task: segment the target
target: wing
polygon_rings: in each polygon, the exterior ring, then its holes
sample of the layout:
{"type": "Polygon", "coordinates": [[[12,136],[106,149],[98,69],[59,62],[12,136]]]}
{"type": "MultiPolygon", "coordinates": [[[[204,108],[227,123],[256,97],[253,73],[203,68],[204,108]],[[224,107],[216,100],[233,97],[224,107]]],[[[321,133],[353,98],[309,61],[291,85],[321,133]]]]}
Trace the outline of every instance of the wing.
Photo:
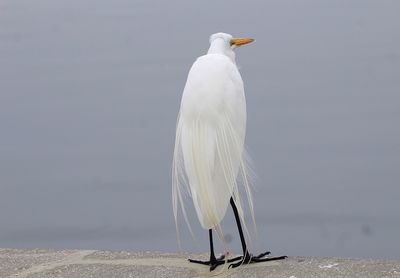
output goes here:
{"type": "Polygon", "coordinates": [[[226,56],[217,54],[209,54],[199,58],[194,64],[190,70],[182,98],[180,112],[177,123],[173,168],[173,204],[175,220],[177,221],[177,208],[180,203],[186,222],[188,220],[183,205],[182,190],[186,190],[192,198],[200,223],[204,229],[220,228],[220,223],[226,212],[231,197],[233,197],[239,210],[239,214],[243,219],[243,214],[237,181],[239,172],[245,189],[252,213],[252,200],[247,175],[247,169],[244,157],[244,145],[246,122],[246,105],[242,80],[235,64],[226,56]]]}

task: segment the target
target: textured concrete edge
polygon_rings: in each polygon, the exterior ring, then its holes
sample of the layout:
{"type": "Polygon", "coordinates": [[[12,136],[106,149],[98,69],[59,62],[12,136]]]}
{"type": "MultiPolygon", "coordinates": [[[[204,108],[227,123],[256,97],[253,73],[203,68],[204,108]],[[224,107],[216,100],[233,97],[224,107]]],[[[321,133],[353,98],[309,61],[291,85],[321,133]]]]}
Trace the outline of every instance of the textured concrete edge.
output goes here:
{"type": "Polygon", "coordinates": [[[80,251],[77,251],[69,255],[62,259],[47,262],[40,264],[34,265],[27,269],[21,272],[13,274],[15,275],[13,276],[20,277],[28,277],[33,274],[42,272],[53,269],[60,266],[74,264],[80,264],[84,259],[84,257],[95,252],[93,249],[93,251],[89,250],[84,250],[80,251]]]}
{"type": "MultiPolygon", "coordinates": [[[[146,273],[150,269],[154,271],[162,270],[166,277],[199,277],[209,273],[206,266],[188,263],[186,258],[191,257],[205,259],[208,255],[202,254],[147,252],[78,250],[46,250],[36,249],[32,250],[0,249],[0,277],[52,277],[60,275],[64,277],[79,277],[85,273],[98,277],[108,277],[107,271],[118,277],[130,277],[133,272],[134,277],[153,277],[150,275],[158,275],[157,272],[146,273]]],[[[270,262],[245,266],[237,271],[229,273],[231,277],[264,277],[267,272],[269,277],[380,277],[400,277],[400,262],[394,261],[382,261],[363,259],[324,258],[310,257],[290,257],[286,260],[270,262]]]]}
{"type": "Polygon", "coordinates": [[[55,250],[35,249],[31,250],[11,249],[0,249],[0,277],[30,277],[36,274],[44,273],[63,266],[80,265],[132,266],[162,267],[187,268],[197,270],[201,269],[201,266],[188,263],[186,259],[187,254],[183,254],[154,252],[136,252],[114,251],[78,250],[55,250]]]}

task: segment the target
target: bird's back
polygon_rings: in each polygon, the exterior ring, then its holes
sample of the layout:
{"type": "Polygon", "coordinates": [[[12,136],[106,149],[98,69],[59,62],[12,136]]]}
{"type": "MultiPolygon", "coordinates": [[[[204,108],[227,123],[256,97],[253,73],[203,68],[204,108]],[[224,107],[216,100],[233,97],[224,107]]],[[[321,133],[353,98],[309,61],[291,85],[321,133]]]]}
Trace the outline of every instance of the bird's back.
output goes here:
{"type": "Polygon", "coordinates": [[[236,66],[228,57],[218,54],[208,54],[198,58],[190,70],[182,98],[179,118],[178,118],[173,172],[175,176],[174,189],[174,207],[175,213],[177,200],[181,201],[180,190],[183,182],[189,185],[188,190],[192,197],[200,223],[206,230],[217,226],[224,216],[229,203],[229,199],[233,196],[237,201],[239,197],[237,182],[238,171],[245,168],[243,157],[243,149],[246,121],[246,106],[242,79],[236,66]]]}
{"type": "Polygon", "coordinates": [[[245,102],[243,84],[240,74],[235,64],[226,56],[219,54],[208,54],[198,58],[193,65],[188,75],[187,81],[184,90],[181,103],[181,115],[188,117],[202,117],[210,121],[215,120],[219,113],[225,112],[234,113],[242,111],[245,121],[245,102]]]}

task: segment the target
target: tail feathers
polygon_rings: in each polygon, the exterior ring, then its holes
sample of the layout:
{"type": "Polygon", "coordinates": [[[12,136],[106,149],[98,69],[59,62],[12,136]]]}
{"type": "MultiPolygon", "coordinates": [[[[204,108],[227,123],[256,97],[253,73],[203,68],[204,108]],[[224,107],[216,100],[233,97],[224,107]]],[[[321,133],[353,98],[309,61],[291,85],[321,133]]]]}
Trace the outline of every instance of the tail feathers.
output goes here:
{"type": "Polygon", "coordinates": [[[180,246],[180,241],[178,221],[178,203],[181,208],[182,214],[190,232],[194,238],[194,234],[188,218],[184,204],[184,199],[182,195],[184,193],[190,196],[190,191],[188,185],[189,185],[186,174],[184,170],[184,166],[183,157],[181,146],[181,133],[182,129],[178,115],[178,120],[176,129],[176,133],[174,153],[172,167],[172,199],[173,211],[175,222],[177,234],[178,242],[180,246]]]}
{"type": "Polygon", "coordinates": [[[246,237],[250,238],[245,220],[239,187],[243,187],[246,195],[251,216],[255,227],[255,222],[249,177],[250,171],[243,146],[244,138],[238,131],[234,129],[228,117],[217,126],[197,120],[186,122],[178,116],[172,172],[172,199],[174,216],[179,240],[178,217],[178,206],[181,207],[182,214],[192,236],[193,232],[186,211],[184,203],[185,196],[190,196],[193,200],[197,215],[203,228],[208,229],[214,228],[219,238],[223,242],[223,235],[220,223],[226,212],[231,197],[235,201],[246,237]]]}

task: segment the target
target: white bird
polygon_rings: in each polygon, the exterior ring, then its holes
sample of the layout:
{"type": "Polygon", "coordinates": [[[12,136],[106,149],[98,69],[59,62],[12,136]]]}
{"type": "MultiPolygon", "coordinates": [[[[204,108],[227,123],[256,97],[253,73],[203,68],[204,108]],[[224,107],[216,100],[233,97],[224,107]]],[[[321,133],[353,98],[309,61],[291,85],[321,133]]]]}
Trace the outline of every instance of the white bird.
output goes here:
{"type": "Polygon", "coordinates": [[[248,170],[245,156],[244,145],[246,126],[246,105],[243,82],[236,64],[234,48],[253,42],[251,38],[234,38],[229,34],[217,33],[210,36],[210,47],[207,54],[199,57],[191,67],[183,93],[177,122],[172,174],[172,188],[173,210],[176,224],[178,230],[178,205],[180,205],[184,217],[192,233],[184,205],[183,199],[185,191],[192,198],[199,221],[202,227],[209,230],[210,250],[210,261],[188,260],[192,262],[210,265],[210,271],[227,262],[239,261],[229,266],[235,267],[245,263],[282,259],[286,257],[265,257],[269,252],[254,257],[248,252],[244,234],[248,234],[238,187],[242,186],[246,193],[250,211],[254,222],[253,203],[248,178],[248,170]],[[224,256],[217,259],[214,253],[212,234],[212,228],[216,231],[219,238],[224,240],[220,224],[230,203],[235,215],[243,250],[243,256],[227,260],[224,256]]]}

